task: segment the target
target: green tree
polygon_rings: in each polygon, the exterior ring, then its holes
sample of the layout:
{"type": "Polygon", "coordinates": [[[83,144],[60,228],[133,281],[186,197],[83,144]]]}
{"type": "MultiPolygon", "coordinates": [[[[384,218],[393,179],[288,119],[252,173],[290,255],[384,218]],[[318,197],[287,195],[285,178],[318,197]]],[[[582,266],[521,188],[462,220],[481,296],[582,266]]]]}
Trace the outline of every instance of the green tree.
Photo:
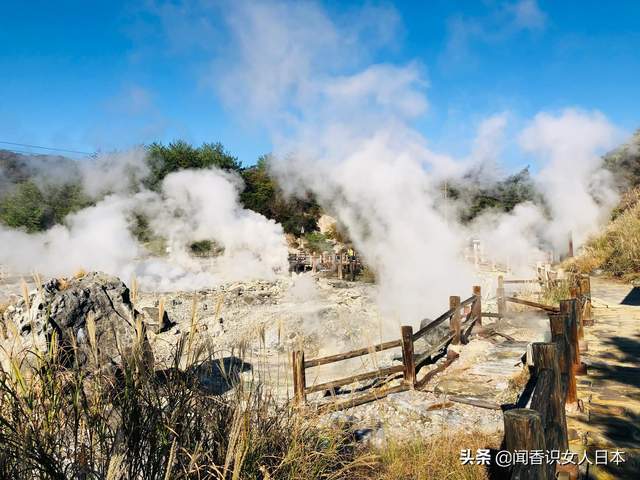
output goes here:
{"type": "Polygon", "coordinates": [[[194,147],[181,139],[166,146],[161,143],[155,142],[148,146],[147,164],[150,171],[144,182],[147,187],[153,190],[159,190],[162,180],[170,173],[186,169],[202,169],[216,167],[224,170],[237,171],[241,170],[241,162],[225,150],[221,143],[204,143],[199,147],[194,147]]]}
{"type": "Polygon", "coordinates": [[[36,184],[30,181],[26,181],[17,185],[13,193],[4,197],[0,202],[0,218],[4,224],[12,228],[24,228],[27,232],[31,233],[45,229],[47,224],[47,207],[44,201],[44,196],[36,184]]]}
{"type": "Polygon", "coordinates": [[[89,206],[93,203],[84,192],[82,185],[78,182],[73,182],[60,185],[48,185],[43,188],[43,194],[47,212],[47,228],[53,225],[62,223],[66,216],[89,206]]]}
{"type": "Polygon", "coordinates": [[[313,196],[309,193],[302,199],[287,197],[277,182],[269,173],[268,164],[271,159],[270,155],[264,155],[257,161],[256,165],[242,170],[241,174],[245,183],[245,188],[240,197],[244,207],[260,213],[268,218],[273,219],[282,225],[285,232],[293,234],[300,235],[302,231],[311,232],[317,229],[317,220],[320,215],[320,208],[313,196]]]}

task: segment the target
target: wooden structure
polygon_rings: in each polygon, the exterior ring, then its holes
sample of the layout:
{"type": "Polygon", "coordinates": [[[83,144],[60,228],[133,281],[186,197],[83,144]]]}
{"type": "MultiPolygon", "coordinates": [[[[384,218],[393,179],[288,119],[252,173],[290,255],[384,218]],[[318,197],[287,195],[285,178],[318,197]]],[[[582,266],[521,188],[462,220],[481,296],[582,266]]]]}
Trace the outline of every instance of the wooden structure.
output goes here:
{"type": "Polygon", "coordinates": [[[321,272],[330,272],[336,275],[338,279],[345,279],[355,281],[357,275],[361,273],[364,265],[361,258],[356,255],[349,257],[343,254],[336,254],[332,252],[324,252],[322,253],[312,253],[290,254],[288,258],[290,272],[300,273],[310,271],[314,273],[321,272]]]}
{"type": "MultiPolygon", "coordinates": [[[[323,409],[339,409],[353,407],[385,396],[391,393],[422,388],[436,372],[442,371],[458,354],[447,355],[447,361],[418,381],[418,370],[429,360],[446,352],[448,346],[465,344],[473,328],[482,328],[482,316],[503,318],[507,313],[507,302],[516,303],[545,311],[549,317],[551,341],[531,344],[532,374],[531,378],[532,392],[529,398],[530,408],[518,408],[465,398],[449,397],[453,401],[459,401],[483,408],[504,409],[505,445],[508,451],[566,451],[568,447],[566,409],[581,406],[577,397],[576,376],[581,373],[580,352],[580,333],[585,325],[585,317],[590,316],[590,282],[587,276],[575,276],[567,280],[574,287],[571,298],[560,301],[558,306],[547,305],[504,295],[504,285],[509,281],[499,278],[497,291],[498,313],[482,312],[480,286],[473,287],[473,294],[463,301],[457,296],[449,297],[449,310],[414,333],[411,326],[401,326],[400,339],[338,354],[306,360],[302,351],[293,352],[294,399],[298,406],[306,405],[308,393],[329,392],[335,400],[322,405],[323,409]],[[394,348],[401,348],[403,364],[379,369],[315,385],[306,385],[306,370],[312,368],[394,348]],[[380,385],[354,398],[338,400],[338,388],[367,380],[378,380],[380,385]],[[447,333],[431,347],[422,352],[416,352],[415,342],[431,332],[445,321],[449,322],[447,333]],[[401,379],[400,383],[390,387],[391,379],[401,379]]],[[[570,478],[577,478],[577,466],[543,462],[514,463],[510,473],[512,479],[554,479],[559,471],[569,473],[570,478]]]]}
{"type": "MultiPolygon", "coordinates": [[[[574,276],[566,280],[570,283],[573,298],[560,301],[558,308],[531,302],[523,304],[542,309],[548,313],[551,333],[551,343],[532,343],[532,353],[534,369],[534,386],[529,409],[519,409],[507,411],[504,415],[505,433],[505,443],[508,450],[551,450],[566,451],[568,447],[568,439],[566,417],[566,406],[580,407],[580,402],[577,397],[576,376],[584,372],[584,368],[580,361],[580,337],[585,325],[584,318],[588,315],[591,320],[590,301],[590,279],[586,276],[574,276]]],[[[549,464],[536,465],[530,464],[519,464],[512,467],[511,479],[553,479],[559,471],[567,472],[570,478],[577,478],[577,465],[567,465],[549,464]]],[[[505,297],[505,301],[511,301],[510,297],[505,297]]]]}
{"type": "Polygon", "coordinates": [[[391,393],[422,387],[430,377],[425,377],[419,382],[417,378],[418,369],[431,358],[445,350],[450,343],[456,344],[465,343],[475,325],[481,326],[481,289],[476,285],[473,289],[473,295],[461,302],[459,297],[450,297],[450,308],[436,319],[414,333],[412,326],[402,326],[399,339],[333,355],[306,360],[303,351],[299,350],[292,352],[294,399],[297,405],[304,405],[307,401],[307,395],[316,392],[327,392],[334,396],[335,402],[323,405],[323,408],[342,409],[362,404],[385,396],[391,393]],[[312,368],[400,347],[402,354],[402,364],[384,368],[380,368],[367,372],[335,380],[307,386],[306,377],[306,370],[312,368]],[[337,400],[340,387],[368,380],[381,382],[382,386],[375,388],[357,397],[344,400],[337,400]],[[431,347],[422,352],[415,352],[415,342],[425,336],[449,319],[449,333],[431,347]],[[401,378],[402,382],[398,385],[388,387],[389,380],[401,378]],[[464,314],[464,309],[468,307],[468,313],[464,314]]]}

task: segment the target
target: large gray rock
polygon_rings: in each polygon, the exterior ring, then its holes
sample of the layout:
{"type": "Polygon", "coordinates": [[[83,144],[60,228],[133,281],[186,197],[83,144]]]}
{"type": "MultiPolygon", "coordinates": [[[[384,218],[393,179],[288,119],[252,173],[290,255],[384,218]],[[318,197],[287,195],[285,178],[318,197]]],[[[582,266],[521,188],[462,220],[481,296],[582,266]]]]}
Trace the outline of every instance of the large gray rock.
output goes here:
{"type": "Polygon", "coordinates": [[[129,355],[136,344],[141,349],[145,365],[153,361],[151,350],[146,337],[146,327],[142,322],[142,339],[137,343],[136,320],[140,314],[135,309],[131,301],[129,288],[116,277],[98,272],[92,272],[80,278],[62,279],[52,279],[30,294],[27,303],[24,298],[7,307],[2,317],[4,336],[3,345],[5,352],[30,351],[34,353],[44,353],[51,349],[54,341],[63,362],[70,367],[75,363],[84,367],[95,361],[94,351],[90,345],[87,320],[90,316],[94,318],[97,352],[97,369],[110,368],[122,364],[122,355],[129,355]]]}

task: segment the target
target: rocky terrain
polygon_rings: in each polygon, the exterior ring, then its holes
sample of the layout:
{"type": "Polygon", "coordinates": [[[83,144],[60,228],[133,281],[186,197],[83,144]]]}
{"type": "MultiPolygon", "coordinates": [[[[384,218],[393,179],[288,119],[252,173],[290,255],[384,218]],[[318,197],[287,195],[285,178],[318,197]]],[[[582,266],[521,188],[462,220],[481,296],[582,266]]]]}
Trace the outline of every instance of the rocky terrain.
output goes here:
{"type": "MultiPolygon", "coordinates": [[[[101,366],[116,366],[120,360],[120,351],[130,345],[136,335],[144,335],[145,356],[158,370],[170,366],[181,339],[186,338],[227,363],[240,359],[243,366],[236,381],[265,383],[284,401],[291,396],[290,351],[303,348],[308,358],[345,351],[397,338],[400,325],[390,325],[380,314],[376,305],[376,285],[322,278],[308,274],[284,277],[276,281],[256,281],[228,284],[196,292],[150,293],[131,290],[117,278],[99,273],[91,273],[78,278],[50,280],[30,292],[28,296],[12,293],[3,314],[3,348],[5,352],[23,348],[45,351],[54,338],[62,352],[76,340],[82,362],[89,363],[92,355],[86,318],[91,317],[94,324],[101,366]]],[[[500,431],[502,424],[501,412],[450,400],[454,398],[472,398],[495,404],[515,401],[522,387],[518,380],[523,374],[522,354],[526,351],[528,342],[542,340],[547,321],[530,315],[519,320],[510,320],[499,325],[485,318],[483,336],[473,336],[468,344],[459,349],[459,358],[430,381],[424,391],[412,391],[393,394],[381,400],[328,415],[327,420],[350,423],[361,437],[379,443],[386,438],[415,434],[427,435],[470,425],[489,432],[500,431]]],[[[344,377],[374,368],[397,364],[400,355],[397,349],[308,370],[307,385],[344,377]]],[[[308,396],[311,405],[324,401],[322,392],[308,396]]],[[[494,309],[491,295],[483,299],[483,311],[494,309]]],[[[419,378],[446,361],[442,358],[437,364],[422,368],[419,378]]],[[[183,353],[182,368],[188,368],[189,356],[183,353]]],[[[366,388],[369,384],[363,383],[351,388],[366,388]]],[[[492,279],[488,275],[484,280],[489,285],[492,279]]],[[[215,383],[221,379],[206,379],[215,383]]]]}

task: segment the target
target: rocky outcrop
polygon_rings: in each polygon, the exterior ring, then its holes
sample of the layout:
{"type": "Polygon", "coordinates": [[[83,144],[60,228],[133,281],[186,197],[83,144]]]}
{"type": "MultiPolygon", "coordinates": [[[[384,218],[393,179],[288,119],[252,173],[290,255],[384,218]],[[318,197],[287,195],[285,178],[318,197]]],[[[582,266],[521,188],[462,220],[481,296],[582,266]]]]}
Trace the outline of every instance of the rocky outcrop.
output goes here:
{"type": "Polygon", "coordinates": [[[56,347],[62,361],[69,366],[75,363],[84,367],[96,362],[99,369],[115,367],[121,363],[123,355],[129,354],[135,346],[141,349],[146,363],[154,361],[146,336],[146,326],[132,304],[129,290],[123,282],[116,277],[94,271],[80,278],[62,279],[52,279],[30,294],[7,307],[2,316],[4,334],[3,347],[5,354],[28,351],[44,353],[56,347]],[[95,335],[95,347],[91,340],[95,335]],[[138,335],[142,336],[138,342],[138,335]]]}

